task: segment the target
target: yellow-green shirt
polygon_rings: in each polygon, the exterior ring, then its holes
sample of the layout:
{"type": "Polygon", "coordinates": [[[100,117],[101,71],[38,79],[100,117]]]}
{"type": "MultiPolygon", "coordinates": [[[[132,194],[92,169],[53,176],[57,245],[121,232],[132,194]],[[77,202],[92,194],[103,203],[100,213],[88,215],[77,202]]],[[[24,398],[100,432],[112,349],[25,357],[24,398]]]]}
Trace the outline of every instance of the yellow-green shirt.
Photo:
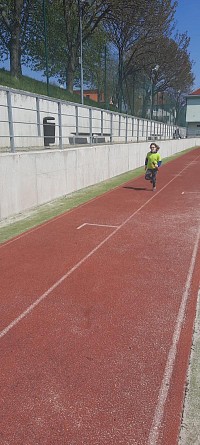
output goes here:
{"type": "Polygon", "coordinates": [[[159,153],[156,153],[148,152],[146,158],[145,165],[147,165],[147,169],[153,169],[158,166],[158,162],[162,161],[161,160],[161,157],[159,153]]]}

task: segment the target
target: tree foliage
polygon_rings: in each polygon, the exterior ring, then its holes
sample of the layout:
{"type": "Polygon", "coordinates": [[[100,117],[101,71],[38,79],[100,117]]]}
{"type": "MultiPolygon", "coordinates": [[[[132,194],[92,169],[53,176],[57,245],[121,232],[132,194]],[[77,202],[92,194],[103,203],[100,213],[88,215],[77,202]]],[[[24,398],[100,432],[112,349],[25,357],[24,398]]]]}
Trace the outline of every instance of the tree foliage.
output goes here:
{"type": "Polygon", "coordinates": [[[0,54],[2,59],[10,57],[10,71],[13,76],[17,77],[22,73],[21,66],[21,60],[22,56],[25,56],[25,45],[28,29],[29,19],[30,13],[33,3],[31,0],[4,0],[0,2],[0,54]]]}
{"type": "Polygon", "coordinates": [[[178,108],[182,101],[180,97],[190,89],[194,80],[192,72],[192,63],[189,52],[189,38],[187,33],[180,34],[175,29],[174,16],[178,2],[173,0],[97,0],[0,0],[0,55],[2,59],[10,57],[11,74],[18,77],[21,73],[21,62],[28,64],[33,70],[43,70],[45,74],[57,78],[60,83],[66,83],[68,89],[72,92],[74,85],[78,84],[79,78],[80,34],[80,16],[82,20],[82,32],[84,79],[85,83],[101,92],[106,89],[117,98],[120,111],[122,109],[123,97],[129,106],[133,113],[136,84],[142,91],[144,105],[149,99],[149,85],[152,79],[152,70],[155,65],[159,65],[158,76],[153,79],[155,92],[164,91],[173,96],[178,108]]]}

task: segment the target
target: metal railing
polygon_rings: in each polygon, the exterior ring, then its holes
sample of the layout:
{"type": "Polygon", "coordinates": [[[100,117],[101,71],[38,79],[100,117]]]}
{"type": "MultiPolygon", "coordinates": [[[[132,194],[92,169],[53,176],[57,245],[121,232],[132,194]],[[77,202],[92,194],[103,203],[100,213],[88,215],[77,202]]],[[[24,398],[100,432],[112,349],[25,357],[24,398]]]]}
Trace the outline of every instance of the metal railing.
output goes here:
{"type": "Polygon", "coordinates": [[[182,137],[185,137],[185,128],[179,128],[174,125],[152,120],[144,119],[124,114],[64,101],[22,91],[0,86],[0,151],[12,151],[21,150],[56,148],[62,149],[78,145],[104,143],[120,143],[137,142],[151,140],[161,140],[172,139],[178,129],[182,137]]]}

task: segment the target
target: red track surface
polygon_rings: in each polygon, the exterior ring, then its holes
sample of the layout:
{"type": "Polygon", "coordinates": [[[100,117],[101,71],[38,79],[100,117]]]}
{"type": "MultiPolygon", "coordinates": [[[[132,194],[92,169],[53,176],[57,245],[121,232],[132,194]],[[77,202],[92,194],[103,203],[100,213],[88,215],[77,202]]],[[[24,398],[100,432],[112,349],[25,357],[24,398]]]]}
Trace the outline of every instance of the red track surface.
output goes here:
{"type": "Polygon", "coordinates": [[[136,179],[92,201],[0,246],[1,278],[0,292],[1,334],[0,338],[1,358],[0,378],[1,382],[1,421],[0,438],[2,445],[176,445],[178,439],[188,359],[190,351],[197,296],[199,285],[200,253],[198,249],[200,188],[199,178],[200,162],[200,149],[196,149],[160,168],[158,180],[158,192],[153,194],[144,178],[136,179]],[[77,230],[85,222],[100,225],[85,225],[77,230]]]}

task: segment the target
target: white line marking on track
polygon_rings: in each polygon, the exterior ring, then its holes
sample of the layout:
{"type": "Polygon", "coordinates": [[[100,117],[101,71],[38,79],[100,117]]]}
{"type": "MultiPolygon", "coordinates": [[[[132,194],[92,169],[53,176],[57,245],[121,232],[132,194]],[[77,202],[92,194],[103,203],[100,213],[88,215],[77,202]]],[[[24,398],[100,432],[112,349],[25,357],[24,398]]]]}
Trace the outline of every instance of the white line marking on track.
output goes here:
{"type": "Polygon", "coordinates": [[[199,226],[196,238],[191,260],[187,278],[184,291],[175,326],[172,342],[171,348],[170,348],[164,373],[162,382],[159,393],[158,400],[148,440],[148,445],[156,445],[159,437],[159,433],[164,413],[165,405],[169,390],[171,378],[173,371],[174,366],[177,353],[177,349],[184,320],[191,284],[193,274],[196,260],[200,237],[200,226],[199,226]]]}
{"type": "Polygon", "coordinates": [[[113,225],[100,224],[90,223],[86,223],[88,222],[84,223],[78,227],[77,226],[77,230],[78,230],[87,225],[92,226],[102,227],[115,228],[119,226],[113,225]]]}
{"type": "Polygon", "coordinates": [[[184,191],[186,192],[182,192],[182,194],[200,194],[200,191],[184,191]]]}
{"type": "MultiPolygon", "coordinates": [[[[22,313],[16,318],[6,327],[0,332],[0,339],[4,336],[24,318],[31,313],[34,308],[36,307],[53,291],[69,276],[76,270],[89,258],[97,251],[127,223],[137,214],[153,200],[157,196],[184,171],[185,171],[190,164],[189,164],[183,169],[174,177],[158,191],[148,200],[132,214],[108,236],[91,251],[74,266],[55,283],[43,294],[22,313]]],[[[199,155],[196,159],[200,158],[199,155]]]]}

